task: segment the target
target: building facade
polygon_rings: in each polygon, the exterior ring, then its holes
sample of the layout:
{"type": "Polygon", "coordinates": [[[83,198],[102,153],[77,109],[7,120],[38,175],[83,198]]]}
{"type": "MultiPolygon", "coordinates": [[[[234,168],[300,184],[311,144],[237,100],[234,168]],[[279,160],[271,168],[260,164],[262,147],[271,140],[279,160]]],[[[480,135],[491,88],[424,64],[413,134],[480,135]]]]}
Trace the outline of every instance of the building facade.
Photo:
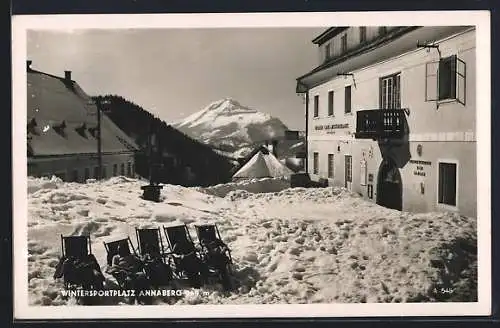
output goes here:
{"type": "Polygon", "coordinates": [[[27,147],[28,175],[36,177],[56,175],[64,181],[77,182],[82,182],[92,178],[108,178],[114,176],[133,176],[135,171],[134,155],[138,146],[104,114],[101,114],[100,126],[102,171],[99,175],[99,153],[98,148],[99,128],[97,116],[98,106],[80,87],[71,77],[71,72],[66,70],[64,78],[31,69],[31,61],[27,61],[27,147]]]}
{"type": "Polygon", "coordinates": [[[313,176],[328,178],[330,185],[343,186],[383,206],[405,211],[420,212],[447,210],[456,211],[468,216],[476,216],[476,127],[475,28],[466,26],[404,27],[331,27],[312,41],[318,47],[320,66],[297,79],[297,92],[304,94],[306,100],[307,158],[306,170],[313,176]]]}

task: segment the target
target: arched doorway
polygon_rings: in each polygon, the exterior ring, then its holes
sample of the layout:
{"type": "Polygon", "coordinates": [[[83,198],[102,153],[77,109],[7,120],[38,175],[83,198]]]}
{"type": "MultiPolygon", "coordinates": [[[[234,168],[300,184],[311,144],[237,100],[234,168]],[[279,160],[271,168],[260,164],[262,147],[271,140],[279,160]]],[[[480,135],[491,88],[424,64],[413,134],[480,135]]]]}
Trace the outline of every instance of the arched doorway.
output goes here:
{"type": "Polygon", "coordinates": [[[402,179],[399,170],[393,160],[389,158],[385,158],[382,162],[379,169],[377,181],[377,204],[389,208],[401,211],[402,209],[402,179]]]}

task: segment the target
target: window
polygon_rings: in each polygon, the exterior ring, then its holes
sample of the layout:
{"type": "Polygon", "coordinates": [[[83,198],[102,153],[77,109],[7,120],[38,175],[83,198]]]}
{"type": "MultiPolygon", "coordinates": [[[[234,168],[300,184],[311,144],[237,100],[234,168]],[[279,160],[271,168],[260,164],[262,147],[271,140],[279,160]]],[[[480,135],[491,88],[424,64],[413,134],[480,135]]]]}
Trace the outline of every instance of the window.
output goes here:
{"type": "Polygon", "coordinates": [[[367,32],[366,27],[361,26],[359,31],[360,35],[360,43],[362,43],[366,41],[367,37],[367,32]]]}
{"type": "Polygon", "coordinates": [[[99,173],[98,175],[99,171],[99,167],[97,166],[94,167],[93,177],[94,179],[98,179],[99,177],[99,173]]]}
{"type": "Polygon", "coordinates": [[[344,34],[341,38],[341,52],[344,53],[347,51],[347,34],[344,34]]]}
{"type": "Polygon", "coordinates": [[[101,178],[103,178],[103,179],[107,177],[107,173],[106,166],[102,166],[102,174],[101,178]]]}
{"type": "Polygon", "coordinates": [[[314,97],[314,114],[313,112],[314,117],[318,117],[319,115],[319,96],[317,95],[315,96],[314,97]]]}
{"type": "Polygon", "coordinates": [[[380,108],[385,109],[396,109],[401,108],[400,82],[400,73],[398,73],[393,75],[381,78],[380,81],[380,108]]]}
{"type": "Polygon", "coordinates": [[[385,35],[387,32],[387,27],[383,26],[381,26],[380,28],[379,26],[378,32],[379,30],[379,35],[385,35]]]}
{"type": "Polygon", "coordinates": [[[78,171],[79,170],[75,169],[73,171],[72,169],[71,177],[71,181],[74,182],[78,182],[79,180],[78,171]]]}
{"type": "Polygon", "coordinates": [[[118,172],[118,166],[117,164],[113,164],[113,176],[117,176],[118,172]]]}
{"type": "Polygon", "coordinates": [[[329,43],[325,45],[325,60],[328,60],[331,56],[331,44],[329,43]]]}
{"type": "Polygon", "coordinates": [[[345,155],[345,186],[347,189],[348,185],[348,182],[352,182],[352,156],[350,155],[345,155]]]}
{"type": "Polygon", "coordinates": [[[120,174],[121,176],[125,176],[125,168],[124,163],[121,163],[120,166],[120,174]]]}
{"type": "Polygon", "coordinates": [[[454,163],[447,163],[439,162],[439,170],[438,177],[439,175],[438,194],[438,203],[447,205],[456,206],[457,204],[457,194],[456,196],[457,186],[457,165],[454,163]]]}
{"type": "Polygon", "coordinates": [[[345,86],[345,113],[351,113],[351,86],[347,86],[346,88],[345,86]]]}
{"type": "Polygon", "coordinates": [[[328,178],[333,178],[334,176],[334,154],[328,154],[328,178]]]}
{"type": "Polygon", "coordinates": [[[132,174],[131,166],[131,162],[128,162],[127,167],[127,176],[129,176],[129,178],[132,174]]]}
{"type": "Polygon", "coordinates": [[[132,176],[136,175],[135,174],[135,170],[134,163],[132,163],[131,166],[132,176]]]}
{"type": "Polygon", "coordinates": [[[85,168],[84,171],[84,179],[85,181],[90,178],[90,170],[89,168],[85,168]]]}
{"type": "Polygon", "coordinates": [[[328,96],[328,115],[330,116],[334,116],[334,91],[329,91],[328,96]]]}
{"type": "Polygon", "coordinates": [[[438,81],[439,82],[438,89],[438,100],[449,99],[454,99],[456,95],[456,56],[449,56],[451,57],[444,58],[440,60],[438,70],[439,74],[438,81]]]}
{"type": "Polygon", "coordinates": [[[318,152],[314,152],[313,155],[313,174],[318,174],[319,170],[319,154],[318,152]]]}
{"type": "Polygon", "coordinates": [[[440,59],[441,60],[434,62],[426,63],[426,101],[452,100],[456,100],[463,105],[465,105],[466,87],[466,64],[455,55],[454,55],[440,59]]]}

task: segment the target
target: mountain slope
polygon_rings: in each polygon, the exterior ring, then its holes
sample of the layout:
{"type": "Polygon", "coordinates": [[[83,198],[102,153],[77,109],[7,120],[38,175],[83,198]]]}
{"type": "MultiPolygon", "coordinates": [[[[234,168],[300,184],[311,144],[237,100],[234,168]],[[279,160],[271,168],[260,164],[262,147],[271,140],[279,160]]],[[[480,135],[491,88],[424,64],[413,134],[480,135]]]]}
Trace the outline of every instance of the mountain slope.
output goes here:
{"type": "Polygon", "coordinates": [[[150,159],[148,139],[153,132],[156,134],[158,146],[162,152],[176,159],[163,163],[164,170],[159,173],[161,182],[185,185],[208,185],[221,183],[229,180],[233,164],[231,160],[213,150],[210,146],[193,139],[164,122],[140,106],[117,95],[93,96],[94,101],[105,104],[108,117],[139,146],[140,150],[136,158],[136,172],[144,177],[149,177],[149,167],[150,159]],[[185,173],[187,169],[194,174],[195,178],[187,178],[185,173]]]}
{"type": "Polygon", "coordinates": [[[225,151],[234,152],[266,140],[279,139],[283,137],[287,126],[277,118],[242,105],[236,100],[229,98],[224,98],[210,104],[202,110],[191,115],[180,122],[173,124],[175,128],[200,141],[225,151]]]}

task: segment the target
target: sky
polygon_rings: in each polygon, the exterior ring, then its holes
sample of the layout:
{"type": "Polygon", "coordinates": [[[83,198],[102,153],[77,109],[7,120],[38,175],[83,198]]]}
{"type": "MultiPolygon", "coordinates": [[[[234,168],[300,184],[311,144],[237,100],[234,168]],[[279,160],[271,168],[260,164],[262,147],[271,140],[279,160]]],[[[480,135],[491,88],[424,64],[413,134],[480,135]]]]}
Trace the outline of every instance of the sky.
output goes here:
{"type": "Polygon", "coordinates": [[[116,94],[139,105],[168,123],[178,122],[189,115],[202,109],[213,101],[228,97],[232,98],[247,106],[280,118],[291,129],[305,129],[304,107],[302,98],[295,93],[296,78],[308,72],[319,64],[317,46],[310,41],[324,30],[324,28],[227,28],[193,29],[170,28],[166,29],[49,30],[29,30],[27,37],[27,59],[32,60],[32,68],[62,77],[66,69],[72,71],[72,78],[90,95],[116,94]]]}

